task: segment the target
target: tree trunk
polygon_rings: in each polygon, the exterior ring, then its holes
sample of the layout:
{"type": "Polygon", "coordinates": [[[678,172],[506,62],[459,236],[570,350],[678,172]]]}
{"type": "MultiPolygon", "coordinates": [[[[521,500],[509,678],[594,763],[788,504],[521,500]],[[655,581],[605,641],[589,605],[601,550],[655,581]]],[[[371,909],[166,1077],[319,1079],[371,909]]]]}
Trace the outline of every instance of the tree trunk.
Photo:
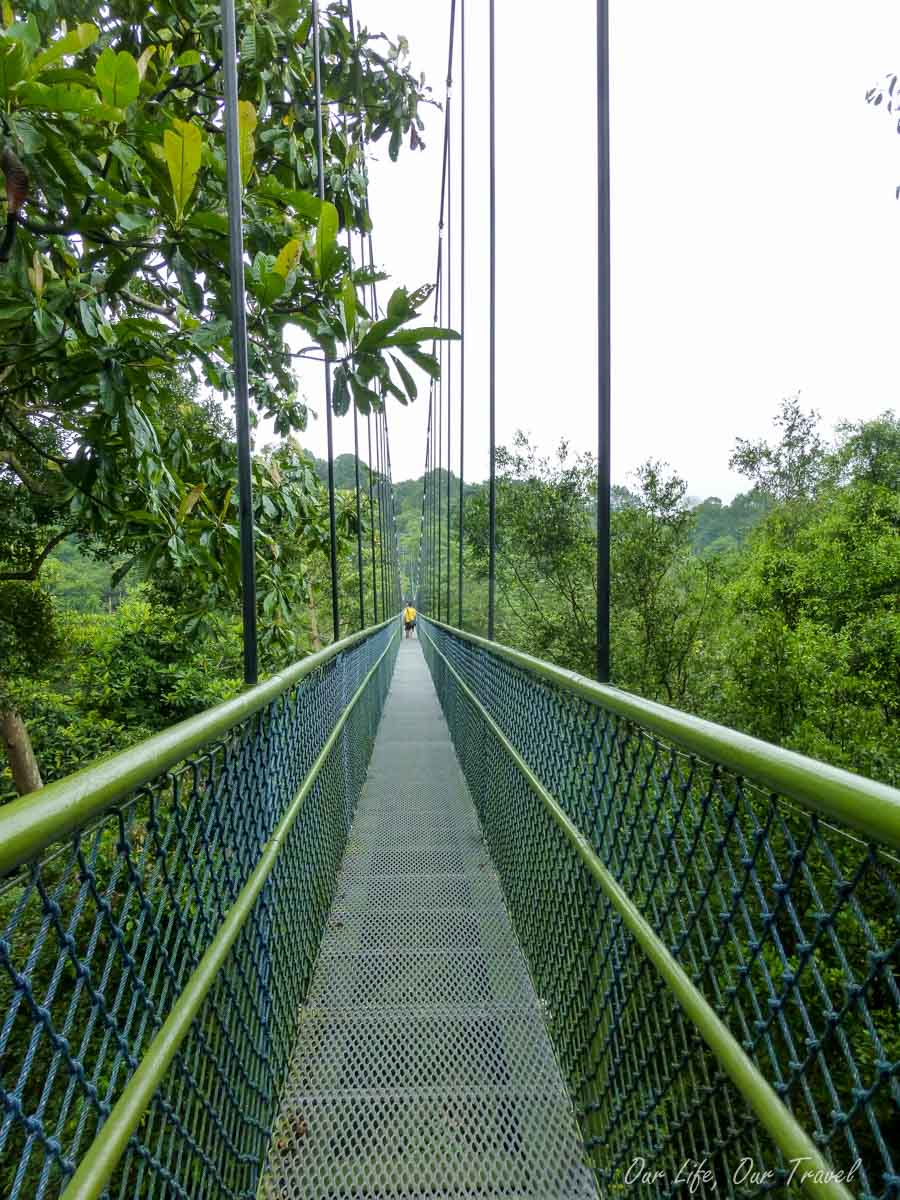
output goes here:
{"type": "Polygon", "coordinates": [[[308,601],[309,623],[313,650],[317,651],[321,649],[322,645],[318,623],[315,598],[311,587],[308,594],[308,601]]]}
{"type": "Polygon", "coordinates": [[[0,710],[0,731],[15,785],[19,795],[24,795],[42,787],[43,783],[28,731],[19,713],[13,709],[0,710]]]}

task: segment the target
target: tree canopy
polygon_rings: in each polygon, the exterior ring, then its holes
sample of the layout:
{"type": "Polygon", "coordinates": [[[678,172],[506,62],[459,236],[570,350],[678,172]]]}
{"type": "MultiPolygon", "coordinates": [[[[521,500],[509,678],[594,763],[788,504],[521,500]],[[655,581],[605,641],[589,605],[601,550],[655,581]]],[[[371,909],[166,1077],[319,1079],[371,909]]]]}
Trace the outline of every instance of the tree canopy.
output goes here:
{"type": "MultiPolygon", "coordinates": [[[[88,557],[112,563],[111,593],[127,578],[149,581],[155,601],[178,611],[183,630],[196,631],[236,612],[240,584],[236,455],[228,402],[234,387],[219,6],[190,0],[145,5],[47,0],[20,10],[5,0],[0,9],[0,161],[5,181],[5,233],[0,251],[0,625],[0,639],[12,646],[0,671],[0,719],[13,741],[25,737],[14,706],[40,665],[49,669],[57,622],[42,579],[57,547],[75,542],[88,557]]],[[[417,322],[432,286],[394,287],[381,312],[373,288],[387,276],[350,248],[370,231],[365,148],[384,140],[390,158],[421,147],[429,88],[412,70],[405,39],[354,29],[342,3],[324,7],[320,17],[323,201],[319,186],[311,4],[306,0],[238,4],[240,149],[252,416],[274,430],[282,444],[253,459],[258,598],[265,665],[269,668],[317,643],[321,560],[328,539],[326,495],[310,460],[295,443],[309,416],[294,379],[296,359],[306,357],[334,364],[333,408],[340,416],[354,403],[363,414],[416,399],[416,372],[438,376],[438,362],[423,346],[453,334],[417,322]]],[[[338,495],[338,551],[344,557],[360,523],[370,519],[338,495]]]]}
{"type": "MultiPolygon", "coordinates": [[[[4,3],[0,55],[0,101],[10,243],[0,274],[0,479],[17,484],[18,534],[2,548],[10,572],[35,577],[51,542],[73,532],[104,534],[152,568],[161,561],[233,587],[236,555],[234,453],[214,419],[183,429],[187,403],[232,391],[230,301],[218,6],[185,0],[146,7],[118,1],[89,8],[51,1],[21,19],[4,3]]],[[[310,5],[297,0],[277,0],[268,6],[239,5],[241,141],[251,390],[254,408],[286,436],[303,428],[307,417],[291,369],[298,354],[335,361],[334,410],[379,408],[390,395],[404,403],[415,396],[415,382],[402,357],[434,374],[438,364],[419,345],[446,332],[412,325],[431,288],[395,289],[382,319],[365,304],[364,285],[383,275],[353,263],[339,230],[367,232],[365,146],[387,136],[392,158],[405,140],[421,146],[423,82],[410,72],[405,42],[361,31],[352,37],[339,5],[322,14],[325,202],[316,199],[316,150],[310,5]],[[309,346],[292,350],[290,327],[304,331],[309,346]]],[[[278,524],[302,501],[304,475],[289,480],[269,462],[255,465],[266,513],[278,524]]],[[[265,590],[274,545],[261,521],[261,580],[265,590]]]]}

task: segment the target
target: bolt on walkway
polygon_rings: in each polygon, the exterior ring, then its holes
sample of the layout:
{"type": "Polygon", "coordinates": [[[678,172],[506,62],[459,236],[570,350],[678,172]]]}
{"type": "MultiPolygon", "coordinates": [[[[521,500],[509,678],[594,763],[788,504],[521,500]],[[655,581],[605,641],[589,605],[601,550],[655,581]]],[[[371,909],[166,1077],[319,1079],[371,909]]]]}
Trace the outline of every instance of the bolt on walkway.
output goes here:
{"type": "Polygon", "coordinates": [[[296,1046],[259,1193],[266,1200],[318,1200],[365,1196],[371,1200],[497,1196],[546,1200],[596,1196],[567,1095],[544,1024],[541,1005],[534,992],[419,643],[404,639],[347,848],[310,992],[301,1012],[296,1046]]]}

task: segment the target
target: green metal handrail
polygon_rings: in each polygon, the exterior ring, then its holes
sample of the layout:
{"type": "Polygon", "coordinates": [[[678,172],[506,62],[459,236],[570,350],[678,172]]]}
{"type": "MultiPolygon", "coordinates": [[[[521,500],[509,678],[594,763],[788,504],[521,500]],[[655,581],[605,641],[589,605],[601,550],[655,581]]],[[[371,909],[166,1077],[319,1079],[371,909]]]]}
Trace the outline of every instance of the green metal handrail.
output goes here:
{"type": "MultiPolygon", "coordinates": [[[[879,990],[893,997],[894,1027],[900,1007],[891,967],[900,946],[890,933],[889,905],[897,906],[897,863],[890,851],[900,845],[900,792],[575,674],[430,618],[421,618],[422,644],[537,987],[601,1184],[622,1187],[622,1163],[650,1151],[663,1161],[681,1145],[709,1144],[722,1162],[742,1140],[759,1150],[725,1078],[771,1138],[781,1174],[821,1200],[848,1200],[855,1170],[837,1170],[822,1151],[844,1151],[843,1130],[875,1129],[867,1166],[871,1175],[884,1162],[884,1193],[867,1183],[864,1196],[891,1195],[890,1118],[885,1115],[900,1066],[885,1048],[892,1021],[871,1009],[879,990]],[[684,1061],[665,1063],[664,1055],[700,1037],[715,1066],[702,1068],[678,1104],[672,1090],[684,1087],[684,1061]],[[632,965],[632,945],[653,966],[670,1002],[632,965]],[[842,976],[838,997],[829,1001],[822,954],[842,976]],[[535,905],[547,887],[559,887],[553,920],[535,905]],[[888,906],[888,941],[879,945],[870,924],[888,906]],[[814,1097],[823,1080],[833,1113],[817,1111],[814,1097]],[[791,1109],[800,1106],[814,1125],[813,1139],[791,1109]],[[853,869],[840,872],[840,847],[852,853],[853,869]],[[703,842],[708,845],[700,869],[689,866],[703,842]],[[636,1131],[653,1117],[658,1133],[636,1131]],[[728,1138],[714,1132],[719,1121],[732,1128],[728,1138]],[[817,931],[803,946],[803,923],[817,931]],[[637,1062],[656,1082],[634,1075],[637,1062]],[[825,1049],[835,1058],[829,1078],[825,1049]],[[633,940],[616,934],[618,920],[633,940]]],[[[657,1195],[673,1195],[671,1181],[657,1184],[657,1195]]]]}
{"type": "Polygon", "coordinates": [[[532,675],[646,728],[704,759],[714,761],[768,789],[772,790],[893,849],[900,850],[900,790],[887,785],[790,751],[732,729],[590,679],[517,650],[448,625],[429,617],[430,623],[525,670],[532,675]]]}
{"type": "MultiPolygon", "coordinates": [[[[245,923],[250,915],[306,800],[353,711],[394,643],[389,643],[364,678],[323,746],[306,778],[264,849],[259,862],[220,926],[203,958],[174,1004],[163,1026],[149,1046],[103,1127],[102,1136],[95,1139],[63,1194],[63,1200],[99,1200],[139,1123],[166,1074],[245,923]]],[[[337,649],[360,640],[359,633],[329,648],[332,658],[337,649]]],[[[299,665],[283,675],[289,676],[288,686],[309,672],[299,673],[299,665]]]]}
{"type": "Polygon", "coordinates": [[[187,1200],[199,1193],[236,1198],[254,1194],[266,1153],[280,1089],[293,1044],[297,1008],[304,999],[399,643],[399,619],[395,617],[342,640],[236,697],[105,761],[0,809],[0,1054],[4,1068],[0,1094],[0,1190],[12,1200],[97,1197],[103,1194],[142,1195],[148,1187],[187,1200]]]}
{"type": "Polygon", "coordinates": [[[397,619],[392,617],[376,626],[355,633],[315,653],[235,697],[176,724],[123,751],[0,807],[0,878],[38,856],[44,849],[98,819],[115,803],[246,720],[331,660],[397,619]]]}

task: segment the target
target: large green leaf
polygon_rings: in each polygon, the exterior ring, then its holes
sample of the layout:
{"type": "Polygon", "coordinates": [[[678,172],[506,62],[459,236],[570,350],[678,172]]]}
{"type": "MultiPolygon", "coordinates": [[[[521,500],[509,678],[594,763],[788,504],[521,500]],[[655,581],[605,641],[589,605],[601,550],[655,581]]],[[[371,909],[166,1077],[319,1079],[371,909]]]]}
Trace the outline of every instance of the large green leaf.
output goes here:
{"type": "Polygon", "coordinates": [[[351,275],[347,274],[344,278],[341,291],[341,300],[348,337],[352,337],[356,327],[357,303],[356,291],[351,275]]]}
{"type": "Polygon", "coordinates": [[[177,220],[180,222],[194,189],[201,162],[202,150],[202,135],[198,127],[189,122],[174,119],[174,130],[166,130],[164,134],[164,152],[172,187],[177,220]]]}
{"type": "Polygon", "coordinates": [[[401,345],[400,347],[401,351],[432,378],[436,379],[440,379],[440,365],[437,359],[432,355],[417,349],[413,346],[401,345]]]}
{"type": "Polygon", "coordinates": [[[376,392],[368,388],[353,375],[350,379],[356,405],[359,411],[365,415],[371,412],[373,405],[377,408],[381,405],[381,399],[376,392]]]}
{"type": "Polygon", "coordinates": [[[417,397],[417,388],[414,379],[409,371],[400,359],[392,355],[391,360],[394,364],[402,381],[410,400],[415,400],[417,397]]]}
{"type": "Polygon", "coordinates": [[[3,38],[0,42],[0,98],[6,98],[11,88],[23,78],[26,64],[26,54],[22,45],[3,38]]]}
{"type": "Polygon", "coordinates": [[[383,345],[386,338],[406,320],[406,316],[397,316],[387,318],[374,322],[359,343],[356,350],[364,352],[376,349],[383,345]]]}
{"type": "Polygon", "coordinates": [[[459,334],[454,330],[438,327],[421,327],[410,329],[404,329],[383,338],[381,342],[381,346],[395,346],[400,347],[419,344],[426,341],[459,340],[459,334]]]}
{"type": "Polygon", "coordinates": [[[248,286],[264,306],[270,305],[284,293],[285,287],[285,277],[274,269],[262,271],[257,279],[249,279],[248,286]]]}
{"type": "Polygon", "coordinates": [[[82,113],[99,105],[99,98],[95,92],[78,84],[57,84],[46,86],[38,82],[28,82],[21,85],[16,89],[15,96],[20,107],[34,109],[44,112],[69,113],[82,113]]]}
{"type": "Polygon", "coordinates": [[[249,101],[241,100],[238,105],[238,119],[241,178],[244,185],[248,183],[253,170],[255,150],[255,139],[254,135],[258,120],[255,106],[249,101]]]}
{"type": "Polygon", "coordinates": [[[41,40],[41,36],[35,15],[32,11],[25,21],[15,21],[6,28],[6,37],[21,44],[25,50],[26,56],[29,61],[38,53],[41,40]]]}
{"type": "Polygon", "coordinates": [[[228,233],[228,221],[226,215],[218,212],[200,212],[194,211],[187,221],[187,225],[212,232],[226,237],[228,233]]]}
{"type": "Polygon", "coordinates": [[[115,52],[110,48],[106,48],[99,57],[95,66],[95,77],[104,101],[109,106],[124,109],[137,98],[140,88],[140,75],[137,63],[133,56],[126,51],[115,52]]]}
{"type": "Polygon", "coordinates": [[[33,309],[31,305],[19,304],[5,300],[0,300],[0,322],[14,321],[18,322],[28,318],[32,315],[33,309]]]}
{"type": "Polygon", "coordinates": [[[82,23],[49,46],[35,57],[31,66],[31,74],[35,74],[65,56],[75,55],[95,42],[99,36],[99,29],[92,23],[82,23]]]}
{"type": "Polygon", "coordinates": [[[388,301],[387,308],[387,317],[402,317],[411,316],[414,310],[410,302],[409,294],[406,288],[402,287],[394,290],[388,301]]]}
{"type": "Polygon", "coordinates": [[[298,20],[300,5],[299,0],[272,0],[270,7],[271,14],[279,28],[286,30],[298,20]]]}
{"type": "Polygon", "coordinates": [[[141,248],[134,254],[124,259],[112,270],[107,278],[104,289],[108,295],[115,295],[139,270],[147,256],[148,252],[145,248],[141,248]]]}
{"type": "Polygon", "coordinates": [[[192,312],[197,315],[201,315],[203,308],[203,293],[196,279],[195,273],[193,268],[184,257],[180,249],[176,249],[171,261],[171,266],[176,275],[185,301],[192,312]]]}
{"type": "Polygon", "coordinates": [[[297,189],[292,189],[284,193],[284,198],[296,211],[299,215],[318,222],[322,209],[322,202],[311,193],[297,189]]]}
{"type": "Polygon", "coordinates": [[[316,240],[316,265],[319,278],[326,278],[331,252],[335,247],[339,225],[339,218],[337,210],[329,201],[323,201],[318,222],[316,240]]]}
{"type": "Polygon", "coordinates": [[[347,377],[347,367],[340,366],[335,370],[332,403],[333,410],[336,415],[341,416],[347,412],[350,402],[350,396],[347,377]]]}
{"type": "Polygon", "coordinates": [[[272,269],[284,278],[296,267],[301,251],[301,245],[298,239],[290,239],[278,254],[272,269]]]}

